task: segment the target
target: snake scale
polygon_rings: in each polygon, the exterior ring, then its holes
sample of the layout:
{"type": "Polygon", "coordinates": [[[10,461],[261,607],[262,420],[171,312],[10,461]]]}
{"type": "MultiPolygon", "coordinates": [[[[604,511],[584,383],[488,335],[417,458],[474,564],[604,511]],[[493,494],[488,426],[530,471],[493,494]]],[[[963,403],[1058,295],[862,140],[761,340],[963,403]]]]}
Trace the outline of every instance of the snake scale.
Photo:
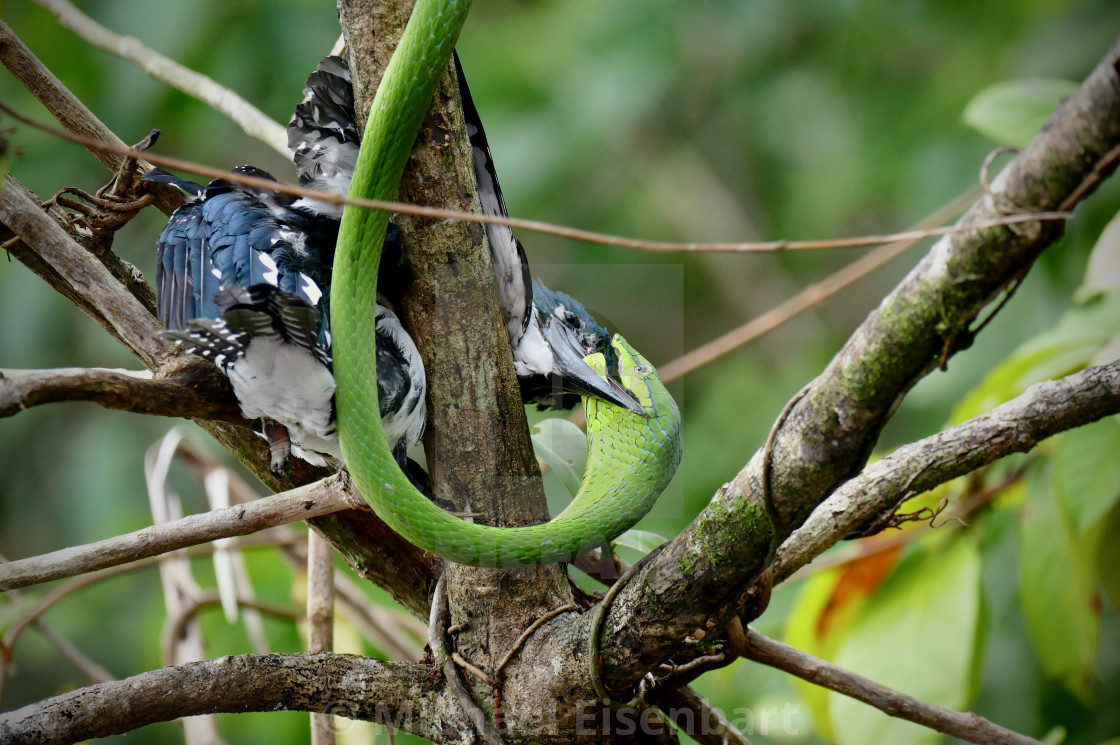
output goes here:
{"type": "MultiPolygon", "coordinates": [[[[345,207],[335,257],[331,295],[333,348],[338,426],[343,453],[356,486],[375,512],[394,530],[414,544],[438,556],[466,565],[504,568],[567,561],[618,536],[645,515],[672,478],[681,456],[680,418],[677,406],[651,365],[618,334],[611,342],[619,358],[619,380],[645,408],[645,417],[596,398],[585,397],[589,453],[581,487],[570,505],[550,522],[524,527],[502,528],[470,523],[440,509],[415,489],[399,469],[387,445],[377,413],[375,330],[376,278],[389,215],[384,211],[345,207]]],[[[470,0],[418,0],[399,44],[390,61],[372,104],[349,196],[394,201],[408,156],[441,76],[447,68],[470,4],[470,0]]],[[[604,378],[608,374],[602,353],[586,359],[604,378]]]]}

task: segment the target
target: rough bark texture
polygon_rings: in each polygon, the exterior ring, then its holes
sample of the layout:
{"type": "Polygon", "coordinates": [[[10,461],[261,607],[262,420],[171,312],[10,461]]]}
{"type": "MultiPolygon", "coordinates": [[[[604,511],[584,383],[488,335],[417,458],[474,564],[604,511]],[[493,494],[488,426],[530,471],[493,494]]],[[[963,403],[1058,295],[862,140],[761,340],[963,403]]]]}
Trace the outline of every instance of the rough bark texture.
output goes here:
{"type": "MultiPolygon", "coordinates": [[[[604,681],[618,700],[628,699],[633,685],[665,659],[681,662],[697,652],[687,636],[706,622],[740,610],[741,595],[770,563],[776,548],[831,491],[860,470],[879,432],[906,392],[922,375],[971,341],[970,325],[994,296],[1023,275],[1059,231],[1022,226],[942,239],[866,321],[779,424],[771,458],[758,452],[683,533],[637,572],[614,600],[602,629],[604,681]]],[[[482,229],[402,220],[407,262],[415,280],[402,290],[401,309],[428,365],[431,421],[427,442],[437,491],[451,498],[465,494],[484,520],[512,524],[542,520],[543,505],[510,363],[482,229]]],[[[361,717],[376,700],[388,702],[390,717],[410,703],[419,714],[403,727],[441,742],[470,742],[475,736],[459,700],[445,695],[441,673],[420,665],[403,666],[328,656],[310,658],[266,656],[231,658],[142,675],[132,702],[122,683],[91,687],[4,716],[0,727],[12,727],[16,713],[29,734],[53,725],[61,735],[37,735],[33,742],[69,741],[129,729],[173,716],[219,710],[218,696],[246,710],[285,706],[320,710],[325,701],[354,702],[361,717]],[[167,689],[198,691],[198,695],[161,696],[167,689]]],[[[966,224],[987,219],[1004,210],[1071,209],[1111,167],[1108,154],[1120,145],[1120,43],[966,217],[966,224]]],[[[606,741],[604,710],[592,692],[588,671],[589,613],[561,613],[526,639],[500,677],[507,741],[606,741]]],[[[91,315],[162,378],[183,367],[184,357],[158,337],[151,311],[10,179],[0,196],[0,217],[27,245],[16,256],[91,315]]],[[[452,623],[463,625],[455,639],[457,652],[488,675],[534,618],[571,600],[562,567],[504,574],[456,567],[449,575],[452,623]]],[[[313,522],[359,573],[387,589],[418,616],[428,613],[428,589],[441,569],[435,559],[406,544],[369,512],[345,511],[313,522]]],[[[408,201],[456,207],[472,203],[475,188],[453,84],[446,78],[401,190],[408,201]]],[[[361,101],[367,103],[411,4],[347,0],[339,3],[361,101]]],[[[322,475],[298,463],[283,482],[268,474],[265,444],[238,423],[200,422],[272,488],[284,488],[322,475]]],[[[1018,434],[1045,430],[1020,421],[988,443],[1015,448],[1018,434]]],[[[1112,410],[1092,404],[1095,388],[1075,394],[1090,405],[1066,425],[1112,410]]],[[[874,516],[876,503],[862,502],[848,516],[857,524],[874,516]]],[[[484,708],[495,709],[489,689],[476,680],[475,697],[484,708]]],[[[943,446],[956,455],[975,441],[950,437],[943,446]]],[[[1050,412],[1027,407],[1023,416],[1049,422],[1050,412]]],[[[1054,389],[1057,402],[1070,392],[1054,389]]]]}
{"type": "Polygon", "coordinates": [[[66,743],[124,733],[151,723],[208,713],[289,710],[328,713],[379,722],[443,743],[473,743],[468,723],[454,700],[441,693],[438,674],[431,676],[432,668],[423,665],[386,662],[369,658],[332,654],[241,655],[165,668],[118,681],[87,687],[0,715],[0,742],[27,745],[66,743]]]}
{"type": "MultiPolygon", "coordinates": [[[[487,523],[508,526],[544,522],[549,517],[528,432],[483,227],[472,224],[397,216],[411,283],[400,291],[401,312],[422,354],[428,376],[428,421],[425,443],[434,490],[487,523]]],[[[457,651],[475,665],[490,671],[518,637],[539,615],[572,602],[565,573],[556,566],[510,573],[454,566],[450,568],[448,589],[452,624],[466,624],[456,637],[457,651]]],[[[399,198],[405,202],[479,211],[471,150],[465,131],[453,69],[444,75],[405,172],[399,198]]],[[[366,112],[411,9],[411,3],[394,4],[364,0],[346,0],[338,5],[355,79],[358,111],[366,112]]],[[[533,732],[521,719],[538,711],[540,702],[551,700],[556,678],[551,670],[517,660],[508,667],[506,724],[511,732],[533,732]]],[[[474,695],[485,708],[492,709],[490,689],[479,682],[474,695]]]]}
{"type": "MultiPolygon", "coordinates": [[[[685,650],[687,634],[729,606],[736,606],[745,586],[767,567],[776,541],[786,538],[831,491],[859,471],[884,424],[913,385],[939,362],[971,344],[970,325],[993,298],[1028,271],[1038,255],[1061,235],[1053,223],[986,230],[943,238],[873,311],[780,423],[774,443],[769,506],[765,498],[763,451],[759,451],[729,483],[725,484],[688,528],[651,562],[619,597],[604,630],[612,645],[606,652],[608,681],[617,686],[632,684],[655,665],[685,650]]],[[[1120,147],[1120,42],[1114,45],[1076,93],[1062,102],[1044,129],[994,181],[990,192],[962,218],[963,225],[987,221],[1006,211],[1070,210],[1116,167],[1115,149],[1120,147]]]]}

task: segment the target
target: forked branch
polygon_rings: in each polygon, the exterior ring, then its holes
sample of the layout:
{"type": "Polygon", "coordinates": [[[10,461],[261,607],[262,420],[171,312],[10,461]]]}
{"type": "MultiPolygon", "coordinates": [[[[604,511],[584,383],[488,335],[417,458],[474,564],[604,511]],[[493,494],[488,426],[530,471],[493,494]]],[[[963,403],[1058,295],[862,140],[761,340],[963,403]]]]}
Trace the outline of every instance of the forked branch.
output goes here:
{"type": "Polygon", "coordinates": [[[247,503],[186,517],[120,536],[39,556],[0,564],[0,590],[16,588],[91,572],[219,539],[251,534],[265,529],[359,507],[367,509],[347,486],[347,480],[339,475],[325,480],[247,503]]]}
{"type": "Polygon", "coordinates": [[[1062,379],[1035,384],[1020,396],[988,412],[939,433],[900,448],[865,468],[860,474],[837,489],[778,550],[772,568],[774,584],[782,582],[813,559],[876,516],[888,511],[906,497],[918,495],[1014,453],[1028,452],[1044,440],[1062,432],[1120,413],[1120,361],[1101,367],[1092,367],[1062,379]]]}
{"type": "MultiPolygon", "coordinates": [[[[619,596],[606,623],[605,636],[611,643],[604,657],[611,688],[633,685],[643,674],[678,652],[689,634],[729,606],[737,613],[739,598],[767,566],[773,549],[803,522],[821,501],[861,470],[881,430],[908,391],[926,374],[972,342],[972,323],[992,300],[1021,279],[1044,249],[1053,244],[1061,233],[1051,223],[1014,229],[1005,228],[943,238],[877,307],[818,378],[792,401],[775,426],[776,436],[728,483],[721,488],[700,515],[649,564],[619,596]]],[[[992,183],[989,191],[962,219],[963,226],[983,223],[1005,211],[1071,210],[1116,168],[1120,143],[1120,41],[1113,46],[1075,94],[1064,100],[1045,128],[992,183]]],[[[857,516],[868,522],[878,513],[868,508],[857,516]]]]}

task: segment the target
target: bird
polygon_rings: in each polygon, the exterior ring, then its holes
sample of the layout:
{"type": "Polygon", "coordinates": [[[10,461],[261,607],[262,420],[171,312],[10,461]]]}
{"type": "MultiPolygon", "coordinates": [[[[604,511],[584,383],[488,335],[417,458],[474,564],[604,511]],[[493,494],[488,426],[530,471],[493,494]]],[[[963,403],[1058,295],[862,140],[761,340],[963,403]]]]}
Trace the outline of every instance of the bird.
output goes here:
{"type": "MultiPolygon", "coordinates": [[[[584,394],[601,398],[638,412],[640,408],[632,396],[591,369],[582,358],[593,353],[605,354],[610,376],[617,377],[617,361],[609,333],[577,300],[566,294],[553,291],[532,277],[525,250],[508,225],[485,225],[514,363],[524,402],[537,404],[541,409],[571,409],[584,394]]],[[[348,192],[360,144],[350,70],[345,58],[327,55],[307,79],[304,101],[298,106],[288,129],[289,149],[293,151],[301,186],[323,191],[348,192]]],[[[491,217],[508,215],[481,118],[471,96],[457,53],[454,57],[468,135],[471,143],[482,213],[491,217]]],[[[340,206],[317,200],[306,200],[301,204],[326,216],[340,216],[340,206]]]]}
{"type": "MultiPolygon", "coordinates": [[[[369,285],[378,283],[379,251],[391,217],[387,211],[372,211],[359,216],[345,209],[338,242],[332,302],[346,304],[333,323],[336,366],[341,433],[354,483],[369,505],[395,532],[424,550],[459,564],[507,569],[572,560],[595,545],[605,545],[639,520],[669,483],[681,457],[680,417],[676,406],[652,366],[617,333],[612,340],[620,361],[618,387],[644,404],[640,414],[591,396],[582,397],[588,424],[588,461],[579,490],[569,506],[546,524],[505,528],[467,522],[448,515],[411,488],[389,461],[378,422],[362,421],[357,414],[378,404],[363,361],[370,354],[375,330],[370,313],[374,307],[369,285]]],[[[418,3],[386,69],[363,143],[349,193],[374,200],[394,199],[424,116],[429,108],[471,4],[455,0],[418,3]]],[[[607,378],[603,354],[593,354],[585,361],[607,378]]],[[[599,634],[595,628],[590,645],[595,647],[599,634]]]]}
{"type": "MultiPolygon", "coordinates": [[[[264,420],[263,431],[271,446],[270,469],[277,474],[284,472],[290,453],[316,466],[343,464],[335,420],[329,332],[329,281],[338,224],[300,206],[294,197],[218,178],[204,187],[156,169],[147,178],[175,184],[188,195],[188,201],[173,214],[157,240],[156,291],[158,316],[168,329],[167,335],[191,353],[212,360],[229,378],[244,417],[264,420]]],[[[406,451],[419,440],[424,428],[426,377],[418,351],[390,305],[378,301],[376,308],[377,380],[382,421],[388,443],[403,468],[407,467],[406,451]]],[[[269,174],[251,166],[238,166],[234,174],[272,180],[269,174]]],[[[386,244],[395,244],[395,232],[391,230],[386,244]]]]}
{"type": "MultiPolygon", "coordinates": [[[[210,359],[228,376],[245,417],[263,421],[262,432],[271,446],[270,469],[282,474],[291,454],[315,465],[343,465],[335,422],[329,324],[330,274],[342,205],[218,179],[204,187],[156,168],[146,178],[174,184],[189,196],[157,238],[156,288],[158,312],[170,335],[189,352],[210,359]]],[[[638,402],[622,387],[598,375],[582,358],[595,352],[606,354],[612,375],[618,373],[609,334],[579,302],[532,279],[524,249],[507,226],[486,226],[514,362],[524,401],[544,408],[569,409],[586,394],[641,412],[638,402]]],[[[321,191],[348,192],[360,145],[349,66],[343,57],[328,56],[312,71],[287,132],[300,186],[321,191]]],[[[377,381],[383,430],[399,465],[422,484],[423,477],[405,453],[421,437],[426,420],[426,377],[418,350],[388,300],[379,293],[377,305],[377,381]]],[[[506,215],[506,208],[482,124],[456,56],[461,91],[484,215],[506,215]]],[[[390,223],[378,287],[399,285],[405,272],[397,229],[390,223]]],[[[245,164],[232,173],[274,181],[270,174],[245,164]]]]}

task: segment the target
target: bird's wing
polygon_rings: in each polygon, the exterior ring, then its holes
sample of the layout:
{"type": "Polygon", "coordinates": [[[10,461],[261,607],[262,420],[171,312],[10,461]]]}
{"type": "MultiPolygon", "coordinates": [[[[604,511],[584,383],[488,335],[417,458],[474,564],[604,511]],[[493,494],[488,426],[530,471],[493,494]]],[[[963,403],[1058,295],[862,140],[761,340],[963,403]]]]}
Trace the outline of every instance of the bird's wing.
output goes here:
{"type": "MultiPolygon", "coordinates": [[[[356,163],[360,142],[356,124],[354,97],[349,69],[346,61],[339,57],[328,56],[319,63],[318,67],[307,79],[304,91],[306,99],[296,106],[293,119],[288,127],[288,146],[292,153],[301,185],[321,190],[347,193],[356,163]]],[[[336,217],[340,217],[342,206],[303,199],[298,203],[309,209],[336,217]]]]}
{"type": "MultiPolygon", "coordinates": [[[[491,248],[491,254],[512,348],[517,349],[529,323],[533,301],[532,282],[528,262],[523,248],[508,226],[487,224],[486,229],[491,248]]],[[[482,213],[489,216],[509,216],[506,207],[482,122],[469,90],[457,53],[454,58],[466,124],[472,147],[482,213]]]]}
{"type": "Polygon", "coordinates": [[[210,256],[220,275],[221,285],[249,288],[263,283],[299,296],[312,306],[318,305],[323,296],[323,287],[304,273],[303,264],[308,255],[307,247],[308,235],[298,221],[293,221],[283,208],[269,202],[251,190],[219,180],[208,186],[202,210],[210,256]]]}
{"type": "Polygon", "coordinates": [[[217,290],[218,278],[211,273],[213,269],[206,241],[206,234],[201,202],[193,201],[185,204],[175,211],[157,240],[157,252],[155,284],[158,316],[167,328],[180,331],[192,319],[213,316],[212,292],[208,293],[208,289],[217,290]]]}

